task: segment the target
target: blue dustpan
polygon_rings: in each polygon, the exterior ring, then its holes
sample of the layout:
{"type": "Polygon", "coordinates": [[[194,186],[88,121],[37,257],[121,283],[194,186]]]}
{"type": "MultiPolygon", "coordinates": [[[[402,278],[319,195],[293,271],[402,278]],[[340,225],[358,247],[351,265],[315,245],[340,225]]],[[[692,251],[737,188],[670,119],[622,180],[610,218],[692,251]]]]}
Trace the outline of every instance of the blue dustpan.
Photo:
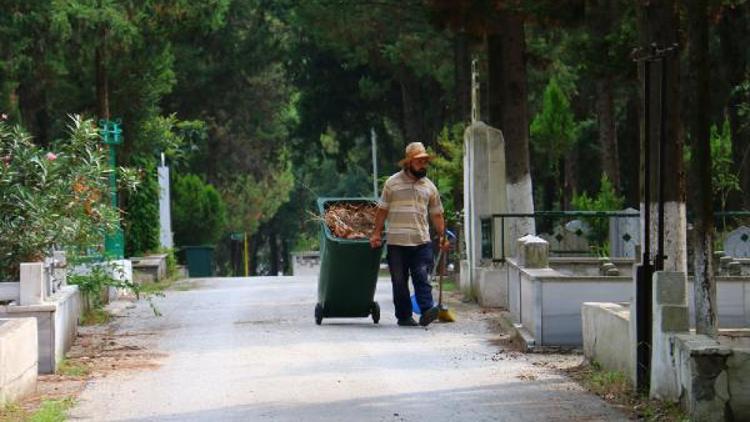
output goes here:
{"type": "Polygon", "coordinates": [[[415,295],[411,295],[411,301],[413,314],[414,313],[421,315],[421,310],[416,300],[416,296],[415,295]]]}

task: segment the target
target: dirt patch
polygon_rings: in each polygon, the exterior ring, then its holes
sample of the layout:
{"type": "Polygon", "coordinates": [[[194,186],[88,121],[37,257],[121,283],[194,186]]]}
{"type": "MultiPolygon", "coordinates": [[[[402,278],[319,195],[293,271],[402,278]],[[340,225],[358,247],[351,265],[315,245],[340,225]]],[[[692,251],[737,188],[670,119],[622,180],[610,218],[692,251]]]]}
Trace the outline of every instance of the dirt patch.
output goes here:
{"type": "Polygon", "coordinates": [[[116,319],[112,319],[108,324],[78,327],[78,335],[66,358],[59,366],[58,373],[38,376],[37,392],[16,405],[25,411],[32,414],[45,400],[77,398],[90,379],[106,377],[116,373],[154,369],[159,367],[166,354],[156,351],[156,332],[135,332],[120,329],[116,319]]]}

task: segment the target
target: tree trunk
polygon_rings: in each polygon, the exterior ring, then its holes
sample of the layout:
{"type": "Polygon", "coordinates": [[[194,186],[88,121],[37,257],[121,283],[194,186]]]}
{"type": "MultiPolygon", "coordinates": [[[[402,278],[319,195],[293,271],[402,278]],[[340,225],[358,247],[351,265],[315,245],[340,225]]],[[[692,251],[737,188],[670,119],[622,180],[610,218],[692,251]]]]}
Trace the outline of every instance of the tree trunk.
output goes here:
{"type": "Polygon", "coordinates": [[[100,119],[110,119],[109,96],[109,90],[107,74],[107,30],[103,25],[100,29],[100,38],[95,50],[95,69],[96,85],[97,107],[97,114],[100,119]]]}
{"type": "Polygon", "coordinates": [[[578,190],[577,173],[578,151],[576,145],[572,148],[564,159],[564,163],[563,196],[561,200],[561,209],[566,210],[570,210],[573,196],[578,190]]]}
{"type": "Polygon", "coordinates": [[[50,120],[47,108],[46,88],[44,86],[45,81],[43,76],[39,75],[33,75],[19,85],[18,90],[18,104],[23,124],[32,135],[34,139],[35,144],[42,146],[48,145],[50,141],[49,128],[50,124],[50,120]]]}
{"type": "MultiPolygon", "coordinates": [[[[665,100],[666,113],[664,118],[665,142],[663,162],[664,170],[663,188],[665,237],[664,246],[665,261],[663,270],[670,271],[687,272],[685,188],[685,175],[683,163],[683,147],[684,139],[680,116],[680,78],[679,57],[676,53],[666,57],[665,100]]],[[[673,46],[678,40],[678,22],[676,13],[675,0],[666,0],[658,2],[638,2],[638,20],[640,44],[647,52],[653,42],[662,48],[673,46]]],[[[661,110],[659,106],[662,75],[662,66],[656,62],[651,69],[651,92],[645,94],[652,105],[650,114],[651,128],[651,177],[649,181],[641,180],[642,186],[646,183],[651,183],[651,209],[642,211],[651,213],[651,228],[642,227],[652,233],[649,249],[653,258],[657,256],[657,238],[656,234],[659,187],[659,149],[661,110]]],[[[643,80],[642,72],[639,79],[643,80]]]]}
{"type": "Polygon", "coordinates": [[[598,135],[601,154],[602,169],[617,191],[621,188],[616,121],[616,116],[614,102],[614,79],[612,67],[606,65],[611,48],[607,38],[616,30],[615,26],[618,19],[618,5],[616,0],[589,0],[586,4],[586,23],[592,37],[592,45],[600,62],[593,66],[592,76],[595,83],[595,104],[598,127],[598,135]]]}
{"type": "MultiPolygon", "coordinates": [[[[488,35],[489,93],[489,117],[490,125],[498,128],[502,131],[505,143],[508,211],[514,213],[533,213],[534,209],[529,157],[529,122],[527,106],[526,56],[523,16],[506,10],[499,13],[498,26],[503,32],[488,35]]],[[[512,224],[510,235],[512,239],[535,233],[534,219],[517,219],[516,224],[512,224]]],[[[512,248],[515,242],[511,242],[512,248]]]]}
{"type": "Polygon", "coordinates": [[[277,276],[279,272],[279,256],[278,237],[275,228],[271,225],[268,238],[269,247],[270,271],[270,276],[277,276]]]}
{"type": "MultiPolygon", "coordinates": [[[[747,43],[750,39],[750,29],[747,22],[750,11],[750,3],[723,8],[722,17],[717,27],[720,39],[722,67],[724,71],[722,75],[730,90],[734,88],[743,81],[748,69],[746,55],[747,43]]],[[[750,209],[750,132],[742,129],[742,117],[738,115],[739,105],[742,99],[730,93],[727,103],[727,115],[729,119],[733,144],[733,157],[736,169],[740,169],[740,186],[742,190],[741,196],[742,200],[737,203],[731,202],[730,207],[735,208],[750,209]]]]}
{"type": "Polygon", "coordinates": [[[470,121],[471,117],[471,102],[470,98],[471,82],[471,67],[468,40],[468,37],[465,31],[462,29],[455,33],[454,40],[455,91],[456,107],[456,120],[466,123],[470,121]]]}
{"type": "Polygon", "coordinates": [[[690,193],[695,213],[694,232],[694,262],[695,280],[694,284],[696,333],[716,337],[718,331],[716,309],[716,287],[712,266],[714,222],[713,216],[710,137],[709,132],[709,117],[702,106],[710,103],[709,85],[708,42],[708,7],[707,0],[685,0],[688,20],[688,61],[690,70],[688,80],[689,85],[688,94],[688,122],[693,151],[691,163],[690,193]]]}
{"type": "Polygon", "coordinates": [[[599,136],[599,142],[601,150],[601,156],[603,172],[613,184],[616,191],[620,190],[620,178],[618,144],[615,111],[614,105],[613,78],[610,76],[600,78],[596,82],[596,106],[599,136]]]}
{"type": "Polygon", "coordinates": [[[419,80],[413,75],[411,71],[402,66],[399,76],[401,90],[401,94],[403,114],[403,126],[405,139],[407,143],[418,141],[426,144],[430,143],[431,139],[426,139],[424,119],[424,113],[420,113],[420,89],[419,80]]]}

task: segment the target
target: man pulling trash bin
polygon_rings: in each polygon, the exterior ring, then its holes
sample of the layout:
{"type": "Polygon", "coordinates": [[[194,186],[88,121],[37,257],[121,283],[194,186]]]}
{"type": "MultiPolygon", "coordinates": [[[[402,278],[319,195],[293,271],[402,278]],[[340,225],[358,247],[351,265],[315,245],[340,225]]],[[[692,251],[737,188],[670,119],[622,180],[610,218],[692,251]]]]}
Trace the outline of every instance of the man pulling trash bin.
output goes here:
{"type": "Polygon", "coordinates": [[[386,180],[375,217],[375,226],[369,242],[373,248],[381,247],[384,224],[387,218],[387,260],[391,275],[395,313],[399,326],[418,326],[412,315],[412,307],[408,284],[410,274],[421,313],[419,325],[427,326],[438,317],[439,308],[434,305],[429,277],[434,263],[427,216],[429,215],[438,236],[438,243],[443,250],[447,250],[449,243],[444,237],[445,229],[442,205],[437,187],[426,177],[428,164],[432,158],[421,142],[414,142],[407,145],[404,158],[398,163],[403,169],[386,180]]]}

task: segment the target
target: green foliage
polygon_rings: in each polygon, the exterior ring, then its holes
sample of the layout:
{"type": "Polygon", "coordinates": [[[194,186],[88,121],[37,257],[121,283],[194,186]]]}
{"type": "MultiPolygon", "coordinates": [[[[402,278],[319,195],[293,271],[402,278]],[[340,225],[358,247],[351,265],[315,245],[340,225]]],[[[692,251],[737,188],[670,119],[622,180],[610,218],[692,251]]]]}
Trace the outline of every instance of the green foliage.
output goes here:
{"type": "MultiPolygon", "coordinates": [[[[595,197],[591,197],[585,192],[579,195],[574,195],[571,202],[575,210],[586,211],[618,211],[622,209],[625,202],[624,198],[616,192],[613,185],[606,175],[602,174],[599,191],[595,197]]],[[[603,254],[608,255],[606,249],[607,249],[606,240],[608,236],[609,225],[609,218],[591,218],[585,221],[591,225],[591,231],[589,235],[590,240],[596,243],[601,248],[603,248],[603,254]]]]}
{"type": "Polygon", "coordinates": [[[67,359],[63,359],[57,366],[56,370],[56,374],[65,376],[74,377],[82,377],[87,376],[90,372],[90,368],[83,364],[79,362],[73,361],[67,359]]]}
{"type": "Polygon", "coordinates": [[[237,175],[222,184],[222,195],[228,207],[232,212],[228,219],[229,227],[234,231],[243,231],[253,235],[262,223],[270,220],[281,206],[289,200],[289,195],[294,183],[293,173],[290,165],[287,161],[283,167],[272,169],[270,174],[260,180],[250,175],[237,175]]]}
{"type": "Polygon", "coordinates": [[[544,91],[542,110],[533,119],[530,130],[535,149],[546,155],[549,167],[555,174],[559,174],[559,163],[562,157],[574,146],[580,127],[576,124],[567,94],[562,90],[556,77],[552,77],[544,91]]]}
{"type": "Polygon", "coordinates": [[[43,401],[38,410],[27,420],[30,422],[64,422],[67,418],[67,413],[75,404],[75,398],[70,398],[58,399],[48,399],[43,401]]]}
{"type": "Polygon", "coordinates": [[[19,127],[11,127],[0,121],[0,156],[4,160],[0,167],[0,263],[1,278],[12,278],[17,277],[18,263],[42,259],[55,246],[81,250],[102,244],[103,236],[117,226],[120,214],[108,204],[108,177],[110,173],[106,151],[101,146],[97,129],[92,121],[74,115],[70,120],[67,137],[54,143],[52,149],[46,152],[33,144],[30,137],[19,127]]]}
{"type": "Polygon", "coordinates": [[[105,303],[103,295],[108,295],[108,287],[129,289],[133,291],[137,294],[139,290],[139,285],[124,279],[124,275],[122,267],[112,262],[105,262],[100,264],[91,264],[86,272],[69,275],[67,279],[68,284],[77,285],[81,293],[87,309],[85,310],[90,311],[102,308],[105,303]]]}
{"type": "Polygon", "coordinates": [[[215,244],[222,235],[226,227],[226,206],[220,194],[215,187],[203,181],[199,176],[190,174],[182,176],[175,174],[172,189],[172,212],[174,236],[176,244],[181,246],[194,245],[215,244]]]}
{"type": "Polygon", "coordinates": [[[729,120],[725,118],[720,131],[715,124],[710,129],[711,171],[713,193],[719,197],[722,211],[726,210],[726,205],[728,197],[732,192],[737,192],[741,191],[739,175],[733,168],[732,147],[731,131],[729,120]]]}
{"type": "Polygon", "coordinates": [[[126,196],[126,208],[124,229],[126,242],[126,256],[141,256],[144,252],[158,248],[159,242],[159,187],[155,160],[148,157],[138,156],[132,158],[131,162],[141,168],[140,179],[141,183],[138,190],[126,196]]]}
{"type": "Polygon", "coordinates": [[[461,123],[448,127],[444,127],[437,140],[438,151],[432,153],[435,157],[431,164],[429,171],[429,176],[435,183],[439,190],[443,204],[446,221],[449,227],[455,225],[462,207],[463,199],[463,137],[465,125],[461,123]]]}

